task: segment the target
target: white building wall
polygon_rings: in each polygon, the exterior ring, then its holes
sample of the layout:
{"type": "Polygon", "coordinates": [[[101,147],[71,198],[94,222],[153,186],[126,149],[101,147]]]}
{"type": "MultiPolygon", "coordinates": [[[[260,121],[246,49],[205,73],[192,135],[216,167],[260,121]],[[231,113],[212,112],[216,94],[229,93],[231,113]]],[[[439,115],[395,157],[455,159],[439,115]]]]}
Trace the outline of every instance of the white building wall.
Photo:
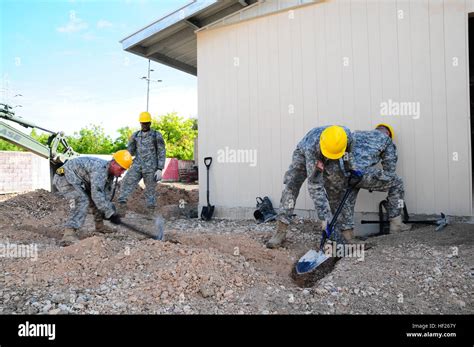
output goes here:
{"type": "MultiPolygon", "coordinates": [[[[441,211],[454,215],[472,215],[472,201],[467,32],[468,12],[474,11],[473,1],[454,0],[358,1],[327,1],[229,25],[221,25],[198,32],[198,73],[199,145],[201,158],[214,156],[210,180],[211,202],[224,217],[229,209],[255,207],[255,196],[268,195],[277,208],[283,186],[283,175],[290,163],[292,151],[299,140],[313,127],[329,124],[344,124],[355,130],[369,129],[381,122],[388,122],[395,128],[399,157],[398,173],[405,179],[407,209],[412,213],[436,213],[441,211]],[[400,102],[418,102],[421,116],[381,116],[381,103],[389,100],[400,102]],[[257,164],[218,162],[218,152],[227,149],[243,150],[257,150],[257,164]]],[[[374,212],[385,194],[362,191],[356,207],[357,211],[374,212]]],[[[296,205],[297,209],[310,211],[313,207],[304,184],[296,205]]],[[[206,204],[206,182],[200,174],[200,204],[206,204]]],[[[201,159],[199,170],[204,174],[205,168],[201,159]]]]}

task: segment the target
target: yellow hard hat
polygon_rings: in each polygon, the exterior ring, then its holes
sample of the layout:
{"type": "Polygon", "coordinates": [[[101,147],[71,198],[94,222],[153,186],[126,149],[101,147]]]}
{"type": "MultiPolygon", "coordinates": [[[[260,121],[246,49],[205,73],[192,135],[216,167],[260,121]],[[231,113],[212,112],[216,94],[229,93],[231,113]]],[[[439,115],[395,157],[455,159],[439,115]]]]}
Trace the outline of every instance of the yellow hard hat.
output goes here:
{"type": "Polygon", "coordinates": [[[341,158],[344,154],[347,146],[348,141],[346,131],[340,126],[332,126],[325,128],[320,137],[320,148],[322,153],[326,158],[333,159],[337,159],[341,158]]]}
{"type": "Polygon", "coordinates": [[[146,112],[141,112],[139,116],[139,122],[142,123],[147,123],[152,121],[151,115],[150,113],[145,111],[146,112]]]}
{"type": "Polygon", "coordinates": [[[381,126],[385,127],[389,130],[391,139],[393,140],[394,138],[394,134],[395,136],[394,132],[393,127],[385,123],[379,123],[381,124],[377,124],[375,128],[377,129],[377,128],[381,126]]]}
{"type": "Polygon", "coordinates": [[[131,155],[128,150],[119,150],[113,154],[113,159],[123,168],[127,170],[129,169],[132,164],[133,159],[131,155]]]}

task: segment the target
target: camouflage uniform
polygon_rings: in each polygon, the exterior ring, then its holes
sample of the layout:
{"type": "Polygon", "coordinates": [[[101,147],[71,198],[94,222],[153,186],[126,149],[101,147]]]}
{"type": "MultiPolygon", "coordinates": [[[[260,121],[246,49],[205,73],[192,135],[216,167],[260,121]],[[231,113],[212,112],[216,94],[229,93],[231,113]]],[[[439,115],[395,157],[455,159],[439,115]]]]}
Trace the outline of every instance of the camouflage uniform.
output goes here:
{"type": "Polygon", "coordinates": [[[136,187],[141,179],[143,178],[145,185],[145,197],[147,207],[154,208],[156,204],[155,192],[156,182],[153,174],[159,169],[163,169],[165,164],[166,156],[165,144],[161,132],[151,129],[147,132],[139,131],[135,132],[131,137],[127,148],[131,155],[135,157],[132,165],[125,175],[121,183],[121,191],[117,202],[126,203],[129,196],[136,187]]]}
{"type": "MultiPolygon", "coordinates": [[[[290,223],[298,194],[303,183],[308,177],[308,189],[310,196],[313,201],[319,219],[330,222],[334,213],[340,202],[339,194],[336,196],[330,186],[325,181],[330,178],[333,184],[342,187],[347,186],[347,180],[344,175],[344,172],[349,171],[352,167],[353,158],[351,152],[353,141],[350,130],[344,127],[348,137],[348,144],[346,150],[346,154],[338,160],[330,160],[322,155],[319,144],[321,134],[328,126],[311,129],[298,144],[293,154],[292,162],[288,170],[284,176],[284,181],[285,187],[281,196],[279,213],[277,219],[286,224],[290,223]],[[323,169],[315,167],[319,161],[324,164],[323,169]]],[[[331,237],[338,242],[344,242],[337,227],[331,237]]]]}
{"type": "Polygon", "coordinates": [[[95,221],[102,221],[104,217],[108,218],[115,213],[115,208],[113,204],[110,200],[112,192],[114,176],[108,173],[109,162],[102,159],[90,157],[79,157],[68,161],[61,167],[64,169],[64,175],[54,174],[53,183],[61,195],[68,199],[73,200],[72,212],[69,216],[65,226],[69,228],[78,229],[83,226],[86,218],[89,205],[93,212],[95,221]]]}
{"type": "MultiPolygon", "coordinates": [[[[372,191],[388,192],[388,210],[389,218],[393,218],[399,216],[403,207],[404,191],[403,180],[396,174],[397,152],[396,147],[389,136],[377,130],[369,131],[357,131],[353,133],[355,144],[353,151],[355,168],[363,172],[363,177],[361,182],[351,192],[342,212],[339,220],[341,230],[348,230],[354,228],[354,222],[353,218],[355,203],[360,188],[372,191]],[[375,167],[381,161],[382,168],[375,167]]],[[[345,192],[341,189],[339,195],[345,192]]]]}

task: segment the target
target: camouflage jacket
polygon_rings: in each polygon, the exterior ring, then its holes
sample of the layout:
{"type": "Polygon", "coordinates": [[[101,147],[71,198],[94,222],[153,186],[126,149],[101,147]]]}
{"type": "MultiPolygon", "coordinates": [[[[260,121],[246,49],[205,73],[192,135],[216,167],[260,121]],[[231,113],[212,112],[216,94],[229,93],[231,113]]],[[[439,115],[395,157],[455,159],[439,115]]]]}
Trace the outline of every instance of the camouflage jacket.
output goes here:
{"type": "Polygon", "coordinates": [[[148,132],[138,131],[132,134],[127,148],[130,153],[135,156],[133,164],[140,166],[142,172],[154,172],[158,169],[163,169],[165,165],[166,155],[166,150],[164,141],[161,132],[151,129],[148,132]]]}
{"type": "Polygon", "coordinates": [[[328,126],[324,126],[311,129],[298,144],[297,147],[305,156],[306,167],[308,182],[308,191],[314,203],[319,219],[328,221],[332,218],[332,214],[325,187],[325,176],[335,174],[347,176],[349,171],[354,168],[352,151],[354,144],[354,140],[349,129],[343,126],[348,137],[348,142],[345,155],[338,160],[338,165],[326,165],[329,164],[334,164],[334,160],[329,159],[324,157],[321,152],[319,143],[321,134],[328,126]],[[341,171],[336,173],[335,171],[341,171]]]}
{"type": "Polygon", "coordinates": [[[78,186],[85,190],[91,197],[97,208],[102,212],[103,212],[106,218],[110,217],[114,212],[114,206],[110,200],[113,184],[114,176],[109,174],[108,170],[109,166],[109,161],[98,158],[84,156],[69,160],[63,165],[65,176],[68,182],[73,185],[78,186]]]}
{"type": "Polygon", "coordinates": [[[354,161],[355,167],[359,170],[365,171],[370,168],[376,165],[381,161],[382,169],[388,174],[395,174],[398,156],[397,155],[397,149],[390,137],[378,130],[373,130],[369,131],[357,131],[352,134],[355,140],[355,146],[353,151],[354,155],[354,161]]]}

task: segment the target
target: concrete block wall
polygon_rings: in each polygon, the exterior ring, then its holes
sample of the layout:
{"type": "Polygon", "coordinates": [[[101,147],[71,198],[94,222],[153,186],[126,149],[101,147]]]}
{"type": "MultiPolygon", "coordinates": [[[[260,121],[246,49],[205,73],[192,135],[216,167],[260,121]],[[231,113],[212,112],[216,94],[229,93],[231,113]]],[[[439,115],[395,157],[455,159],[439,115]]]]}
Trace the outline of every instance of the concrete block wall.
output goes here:
{"type": "Polygon", "coordinates": [[[31,191],[37,189],[43,189],[50,190],[50,176],[49,161],[34,154],[29,152],[0,151],[0,194],[13,193],[31,191]]]}
{"type": "MultiPolygon", "coordinates": [[[[32,191],[38,189],[51,190],[50,181],[50,174],[49,161],[34,154],[29,152],[0,151],[0,194],[16,193],[32,191]]],[[[99,158],[106,160],[112,160],[112,155],[86,154],[82,156],[87,156],[99,158]]],[[[167,157],[165,171],[171,159],[167,157]]],[[[182,165],[186,166],[187,162],[183,162],[182,165]]],[[[178,180],[178,174],[176,174],[176,180],[178,180]]],[[[144,187],[142,181],[140,186],[144,187]]]]}

